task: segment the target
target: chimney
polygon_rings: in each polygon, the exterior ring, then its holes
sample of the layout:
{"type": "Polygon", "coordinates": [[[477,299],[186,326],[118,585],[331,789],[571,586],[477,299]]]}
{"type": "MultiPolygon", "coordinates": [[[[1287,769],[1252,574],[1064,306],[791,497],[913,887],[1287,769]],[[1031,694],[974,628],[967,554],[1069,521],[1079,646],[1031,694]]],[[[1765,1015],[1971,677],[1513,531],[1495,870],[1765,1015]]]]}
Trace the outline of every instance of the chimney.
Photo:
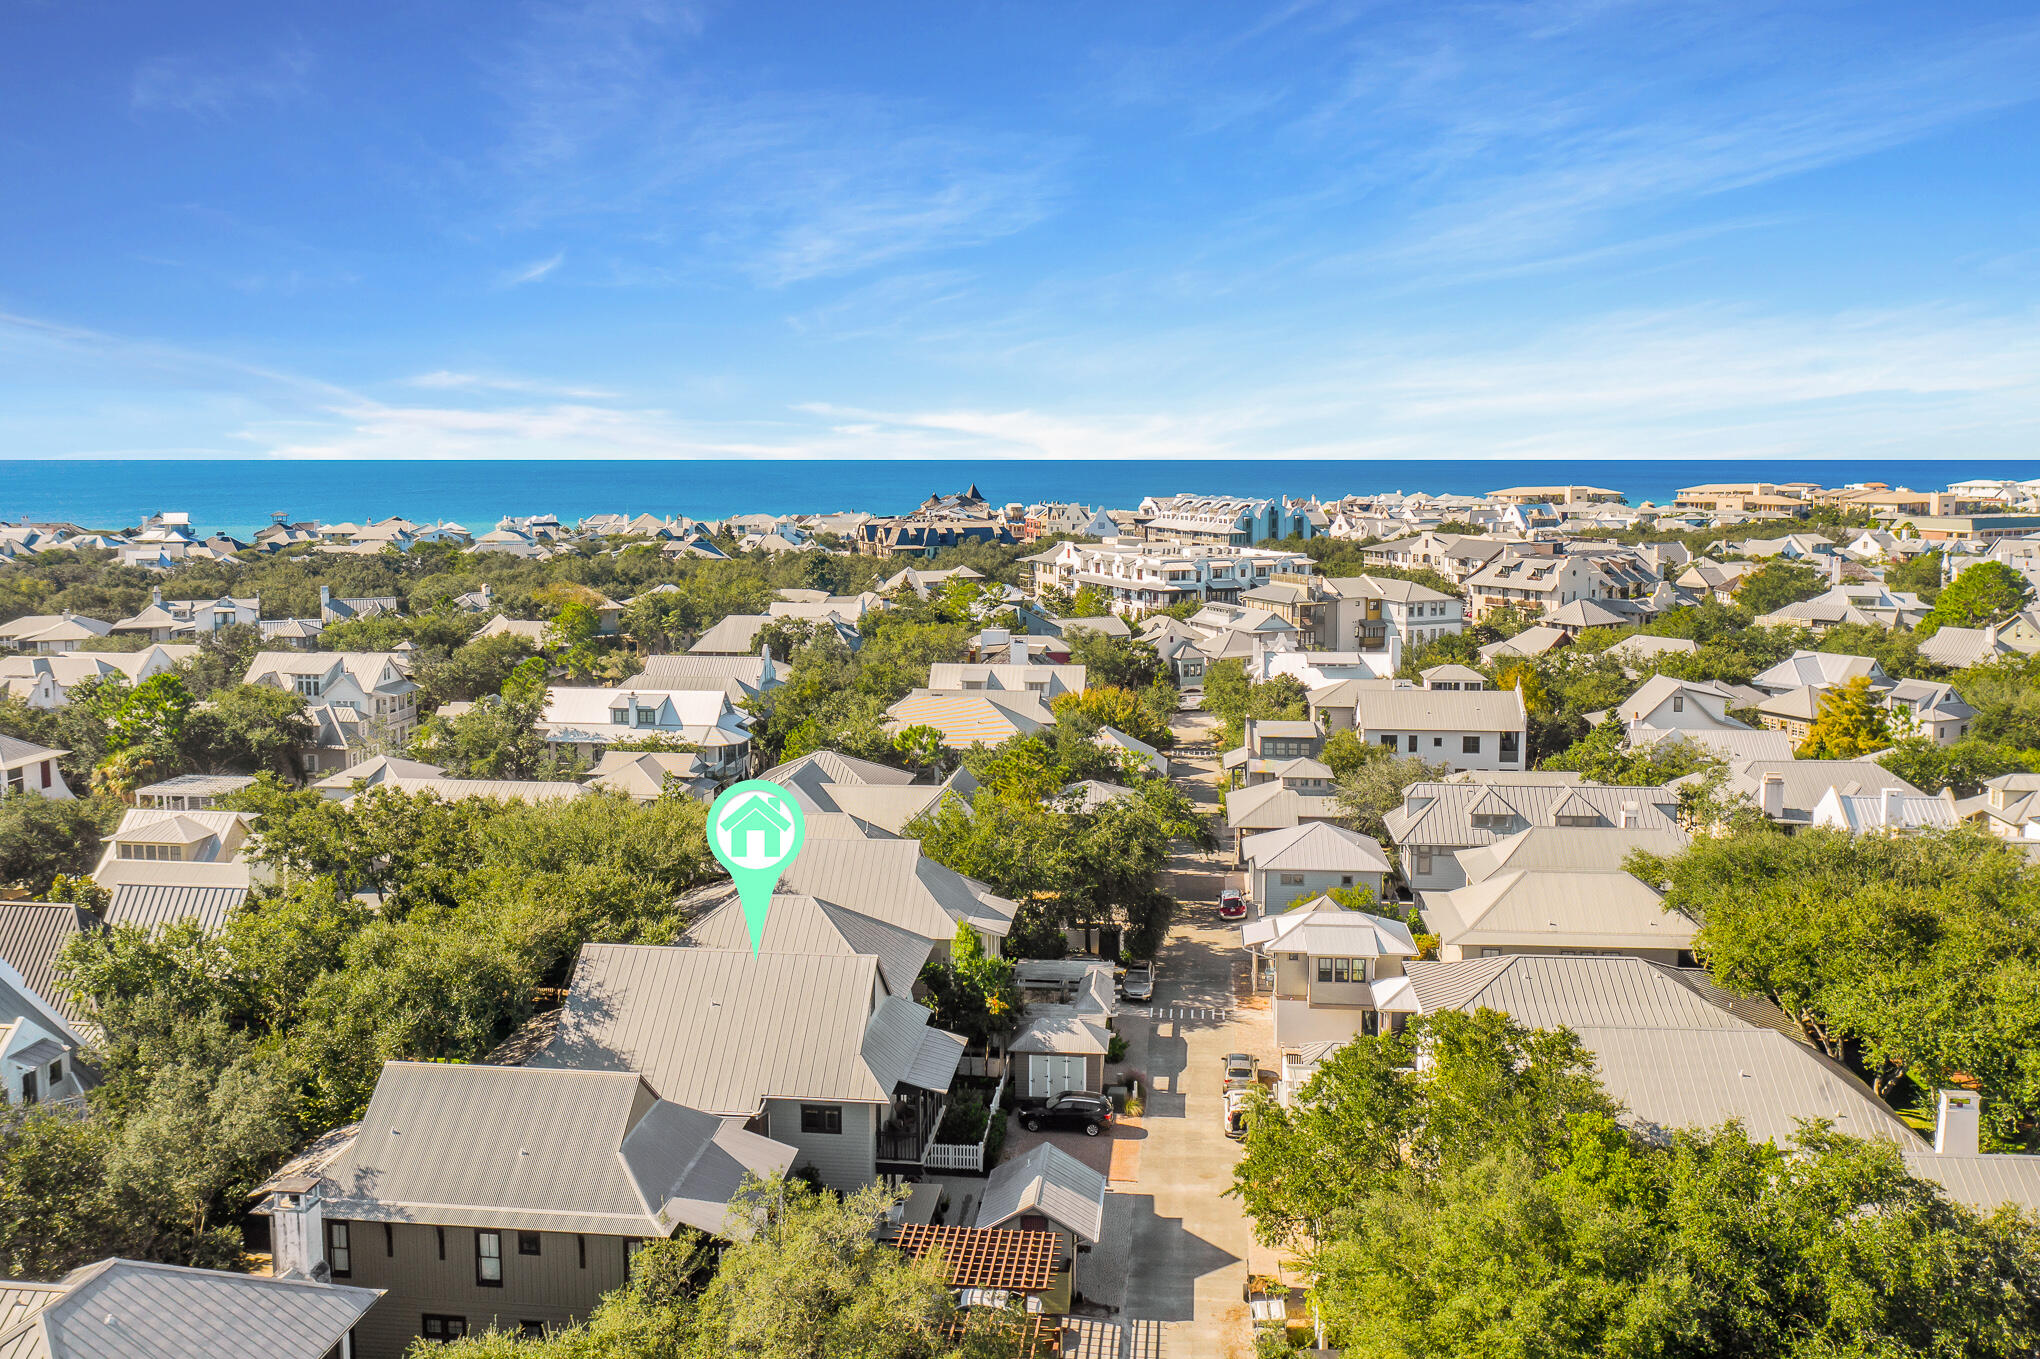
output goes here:
{"type": "Polygon", "coordinates": [[[1030,644],[1025,638],[1012,637],[1009,644],[1009,653],[1010,663],[1017,665],[1030,665],[1030,644]]]}
{"type": "Polygon", "coordinates": [[[493,589],[490,582],[484,581],[481,587],[480,594],[485,604],[491,602],[493,598],[493,589]]]}
{"type": "Polygon", "coordinates": [[[1887,829],[1896,828],[1901,820],[1900,803],[1903,795],[1899,789],[1888,787],[1883,790],[1881,813],[1883,827],[1887,829]]]}
{"type": "Polygon", "coordinates": [[[1980,1097],[1971,1091],[1943,1089],[1939,1091],[1934,1148],[1937,1155],[1975,1156],[1980,1154],[1980,1097]]]}
{"type": "Polygon", "coordinates": [[[319,589],[320,602],[322,609],[330,603],[331,596],[329,586],[322,584],[319,589]]]}
{"type": "Polygon", "coordinates": [[[161,607],[163,601],[162,592],[159,586],[154,586],[151,591],[152,599],[152,604],[157,607],[161,607]]]}
{"type": "Polygon", "coordinates": [[[1998,640],[1998,626],[1995,622],[1985,625],[1984,632],[1985,646],[1994,648],[1998,640]]]}
{"type": "Polygon", "coordinates": [[[275,1277],[311,1279],[320,1282],[330,1282],[331,1272],[325,1257],[325,1238],[322,1200],[317,1181],[307,1178],[271,1194],[261,1207],[272,1219],[272,1267],[275,1277]]]}
{"type": "Polygon", "coordinates": [[[1785,809],[1784,802],[1784,781],[1782,773],[1771,772],[1765,774],[1762,779],[1759,802],[1761,809],[1766,816],[1775,819],[1782,818],[1785,809]]]}

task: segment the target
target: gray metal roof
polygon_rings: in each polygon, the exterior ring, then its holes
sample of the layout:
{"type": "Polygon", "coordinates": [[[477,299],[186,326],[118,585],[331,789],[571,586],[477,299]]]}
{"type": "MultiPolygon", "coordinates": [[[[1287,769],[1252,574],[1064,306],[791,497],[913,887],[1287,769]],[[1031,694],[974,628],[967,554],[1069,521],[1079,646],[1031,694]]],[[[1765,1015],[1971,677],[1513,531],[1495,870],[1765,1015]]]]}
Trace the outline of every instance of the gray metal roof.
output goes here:
{"type": "Polygon", "coordinates": [[[1500,872],[1568,868],[1589,871],[1620,870],[1631,853],[1638,851],[1661,855],[1676,855],[1690,843],[1690,838],[1682,829],[1638,829],[1607,826],[1543,826],[1527,828],[1492,844],[1459,851],[1456,856],[1470,885],[1500,872]]]}
{"type": "MultiPolygon", "coordinates": [[[[114,1259],[81,1268],[68,1276],[38,1311],[0,1333],[0,1359],[215,1359],[226,1354],[242,1359],[322,1359],[383,1294],[377,1290],[114,1259]]],[[[28,1290],[9,1284],[25,1304],[28,1290]]]]}
{"type": "Polygon", "coordinates": [[[1669,1027],[1736,1030],[1754,1027],[1716,1002],[1711,987],[1705,993],[1684,981],[1679,972],[1635,957],[1515,954],[1455,962],[1412,960],[1404,968],[1422,1010],[1487,1008],[1506,1012],[1529,1027],[1669,1027]]]}
{"type": "Polygon", "coordinates": [[[76,1010],[59,993],[54,961],[69,940],[92,926],[92,917],[74,905],[26,902],[0,902],[0,959],[20,974],[29,989],[67,1021],[76,1022],[76,1010]]]}
{"type": "Polygon", "coordinates": [[[1556,808],[1577,796],[1598,809],[1610,826],[1622,826],[1626,815],[1636,829],[1676,830],[1677,792],[1664,786],[1607,786],[1545,780],[1514,782],[1504,775],[1473,781],[1423,782],[1406,788],[1403,804],[1385,813],[1383,822],[1397,845],[1466,847],[1490,844],[1530,826],[1553,826],[1556,808]],[[1497,826],[1475,826],[1471,821],[1477,804],[1485,802],[1489,808],[1514,812],[1513,819],[1497,826]]]}
{"type": "MultiPolygon", "coordinates": [[[[767,917],[761,947],[763,952],[862,955],[875,956],[888,994],[908,996],[923,967],[939,953],[946,956],[952,933],[937,940],[801,893],[776,893],[767,917]]],[[[749,927],[734,886],[724,886],[722,894],[677,942],[683,945],[725,950],[750,949],[749,927]]]]}
{"type": "Polygon", "coordinates": [[[0,734],[0,764],[11,765],[24,761],[56,756],[65,753],[8,735],[0,734]]]}
{"type": "MultiPolygon", "coordinates": [[[[709,1111],[749,1118],[771,1097],[888,1104],[914,1056],[914,1045],[903,1035],[905,1013],[880,1005],[877,960],[867,955],[778,954],[701,948],[590,944],[583,947],[559,1026],[532,1066],[640,1072],[673,1101],[709,1111]],[[886,1010],[875,1044],[868,1052],[866,1038],[880,1009],[886,1010]]],[[[887,1003],[910,1007],[925,1026],[929,1012],[912,1002],[886,996],[887,1003]]]]}
{"type": "Polygon", "coordinates": [[[1260,870],[1331,871],[1350,873],[1384,873],[1390,871],[1388,860],[1377,842],[1353,830],[1327,822],[1308,822],[1292,827],[1249,835],[1242,849],[1247,860],[1260,870]]]}
{"type": "Polygon", "coordinates": [[[1275,830],[1296,826],[1307,820],[1332,820],[1342,814],[1336,797],[1304,794],[1288,788],[1278,781],[1249,788],[1231,790],[1227,795],[1226,806],[1228,827],[1237,831],[1275,830]]]}
{"type": "Polygon", "coordinates": [[[757,648],[756,634],[772,621],[767,615],[732,614],[723,618],[703,633],[690,649],[691,654],[755,655],[757,648]]]}
{"type": "MultiPolygon", "coordinates": [[[[1336,706],[1351,704],[1355,709],[1355,727],[1360,730],[1467,732],[1502,732],[1523,730],[1527,719],[1519,690],[1512,688],[1497,690],[1441,690],[1389,688],[1360,688],[1336,706]]],[[[1313,712],[1324,705],[1314,692],[1311,696],[1313,712]]]]}
{"type": "Polygon", "coordinates": [[[216,932],[223,927],[229,915],[245,901],[249,890],[246,886],[204,886],[151,883],[128,883],[115,886],[103,917],[107,926],[136,925],[152,931],[185,918],[195,920],[206,932],[216,932]]]}
{"type": "Polygon", "coordinates": [[[1002,938],[1010,932],[1016,905],[992,893],[990,889],[922,855],[919,841],[902,839],[824,839],[811,834],[803,849],[781,876],[784,889],[807,894],[930,938],[953,938],[956,924],[967,922],[981,933],[1002,938]]]}
{"type": "Polygon", "coordinates": [[[253,776],[240,775],[184,774],[135,790],[135,797],[144,798],[159,795],[190,796],[220,796],[252,786],[256,781],[253,776]]]}
{"type": "Polygon", "coordinates": [[[1687,916],[1664,908],[1657,892],[1625,871],[1509,870],[1452,891],[1428,891],[1421,893],[1423,920],[1445,945],[1501,947],[1547,947],[1599,949],[1688,949],[1696,928],[1687,916]]]}
{"type": "Polygon", "coordinates": [[[1778,774],[1782,781],[1784,814],[1774,819],[1787,824],[1809,824],[1813,809],[1831,786],[1848,795],[1892,789],[1923,797],[1922,791],[1871,759],[1841,760],[1806,759],[1802,760],[1756,760],[1730,765],[1724,787],[1729,793],[1741,793],[1758,802],[1766,775],[1778,774]]]}
{"type": "Polygon", "coordinates": [[[724,1235],[727,1200],[747,1168],[770,1174],[792,1163],[794,1149],[726,1124],[724,1117],[660,1099],[641,1077],[631,1073],[550,1068],[387,1062],[357,1132],[322,1168],[329,1217],[568,1232],[665,1236],[681,1223],[724,1235]]]}
{"type": "Polygon", "coordinates": [[[972,1225],[980,1229],[999,1228],[1025,1213],[1037,1213],[1095,1244],[1102,1238],[1107,1183],[1104,1175],[1045,1141],[1019,1157],[997,1166],[988,1178],[972,1225]]]}

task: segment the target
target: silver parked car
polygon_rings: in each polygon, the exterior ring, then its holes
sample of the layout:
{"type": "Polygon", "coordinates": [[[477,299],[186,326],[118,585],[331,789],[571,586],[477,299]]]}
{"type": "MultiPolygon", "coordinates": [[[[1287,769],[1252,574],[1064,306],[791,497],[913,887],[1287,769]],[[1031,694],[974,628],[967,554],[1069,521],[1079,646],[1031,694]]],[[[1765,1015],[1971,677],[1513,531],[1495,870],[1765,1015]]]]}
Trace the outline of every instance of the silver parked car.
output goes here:
{"type": "Polygon", "coordinates": [[[1152,961],[1131,963],[1120,981],[1120,992],[1122,997],[1129,1000],[1147,1001],[1153,998],[1156,968],[1152,961]]]}

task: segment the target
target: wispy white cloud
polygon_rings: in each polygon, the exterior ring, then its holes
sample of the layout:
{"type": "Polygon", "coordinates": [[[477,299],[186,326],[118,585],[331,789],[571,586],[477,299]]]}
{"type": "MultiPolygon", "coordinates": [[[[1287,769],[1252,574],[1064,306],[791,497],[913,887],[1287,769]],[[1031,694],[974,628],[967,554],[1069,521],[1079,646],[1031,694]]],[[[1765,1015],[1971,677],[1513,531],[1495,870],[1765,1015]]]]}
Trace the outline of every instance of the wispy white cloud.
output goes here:
{"type": "Polygon", "coordinates": [[[492,392],[560,397],[581,400],[614,399],[618,393],[600,388],[557,384],[522,378],[494,376],[440,369],[403,379],[405,386],[434,390],[492,392]]]}
{"type": "Polygon", "coordinates": [[[496,287],[501,288],[512,288],[544,279],[558,269],[565,261],[566,251],[562,249],[550,256],[502,271],[496,278],[496,287]]]}
{"type": "Polygon", "coordinates": [[[499,161],[508,187],[496,198],[505,231],[569,224],[604,224],[620,269],[641,280],[683,275],[705,263],[729,267],[771,288],[857,272],[918,255],[976,246],[1024,231],[1055,211],[1071,146],[1067,138],[973,128],[967,120],[909,99],[852,90],[781,89],[769,78],[735,81],[692,53],[686,39],[701,27],[700,11],[683,5],[587,3],[546,6],[495,73],[509,128],[499,161]]]}
{"type": "Polygon", "coordinates": [[[294,46],[273,51],[258,59],[184,54],[163,55],[141,63],[130,82],[130,107],[139,113],[164,111],[219,116],[246,102],[275,103],[304,93],[315,64],[312,55],[303,48],[294,46]]]}

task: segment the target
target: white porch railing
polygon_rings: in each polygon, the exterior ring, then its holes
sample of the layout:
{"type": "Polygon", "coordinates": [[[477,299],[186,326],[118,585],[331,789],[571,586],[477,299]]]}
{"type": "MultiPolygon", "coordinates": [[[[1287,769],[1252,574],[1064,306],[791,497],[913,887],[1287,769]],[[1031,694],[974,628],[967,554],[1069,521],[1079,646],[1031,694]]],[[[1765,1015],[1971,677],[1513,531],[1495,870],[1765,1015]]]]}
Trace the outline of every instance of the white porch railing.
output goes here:
{"type": "Polygon", "coordinates": [[[983,1173],[985,1151],[994,1120],[1004,1118],[1001,1102],[1004,1088],[1011,1064],[1007,1063],[1007,1071],[1002,1071],[989,1103],[985,1130],[977,1144],[946,1144],[935,1141],[933,1135],[923,1154],[922,1167],[927,1170],[945,1170],[983,1173]]]}

